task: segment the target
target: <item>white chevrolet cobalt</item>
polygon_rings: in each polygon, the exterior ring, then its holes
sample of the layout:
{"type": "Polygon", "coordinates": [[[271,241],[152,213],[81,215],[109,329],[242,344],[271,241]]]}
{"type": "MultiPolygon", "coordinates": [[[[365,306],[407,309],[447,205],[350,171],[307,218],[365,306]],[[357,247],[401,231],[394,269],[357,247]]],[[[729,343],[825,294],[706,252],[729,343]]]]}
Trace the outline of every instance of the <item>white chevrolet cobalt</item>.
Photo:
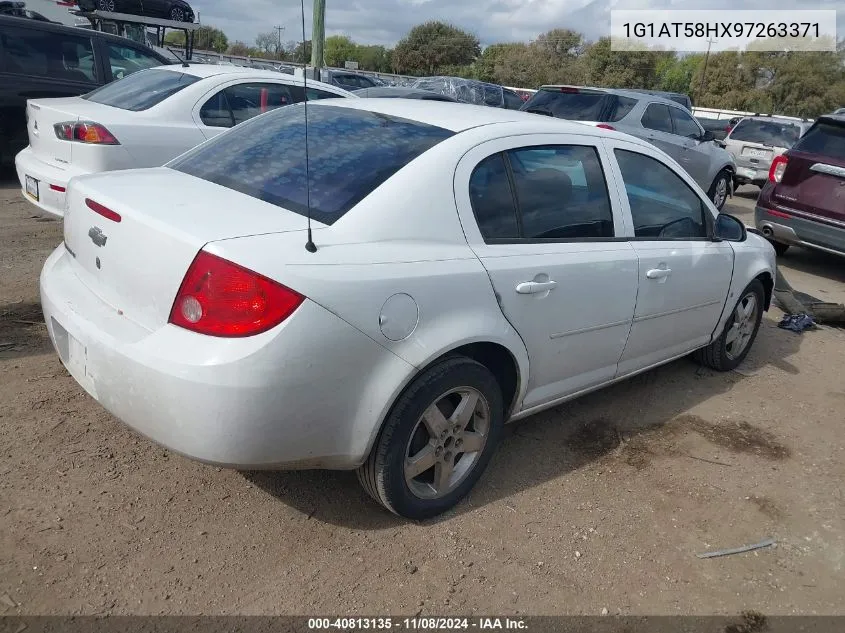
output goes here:
{"type": "MultiPolygon", "coordinates": [[[[15,157],[16,169],[24,197],[44,212],[57,216],[63,216],[68,181],[74,176],[113,170],[160,166],[206,140],[246,120],[272,109],[305,100],[306,92],[302,79],[272,71],[221,65],[173,64],[139,71],[78,97],[29,100],[26,110],[29,145],[15,157]]],[[[307,85],[308,100],[356,96],[340,88],[314,81],[307,85]]]]}
{"type": "Polygon", "coordinates": [[[504,424],[692,352],[717,371],[733,369],[746,357],[770,301],[775,273],[775,253],[767,241],[717,209],[681,166],[651,144],[614,131],[509,110],[404,99],[344,99],[314,102],[306,110],[300,103],[253,118],[161,167],[78,177],[69,182],[63,244],[48,258],[41,276],[41,300],[50,336],[66,368],[93,398],[136,431],[179,453],[209,463],[247,469],[357,469],[365,489],[389,510],[409,518],[431,517],[455,505],[475,484],[494,452],[504,424]]]}

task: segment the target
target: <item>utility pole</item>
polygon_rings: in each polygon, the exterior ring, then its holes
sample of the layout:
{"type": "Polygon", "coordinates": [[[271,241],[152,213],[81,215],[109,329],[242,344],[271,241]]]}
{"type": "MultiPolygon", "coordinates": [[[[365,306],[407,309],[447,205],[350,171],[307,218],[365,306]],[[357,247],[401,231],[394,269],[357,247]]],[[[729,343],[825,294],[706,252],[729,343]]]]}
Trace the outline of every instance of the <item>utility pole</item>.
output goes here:
{"type": "Polygon", "coordinates": [[[278,41],[276,55],[277,59],[281,57],[282,45],[282,33],[285,29],[285,27],[276,25],[274,28],[278,33],[278,41]]]}
{"type": "Polygon", "coordinates": [[[700,84],[699,93],[696,98],[697,101],[699,101],[704,92],[705,81],[707,68],[711,46],[716,40],[707,39],[708,45],[707,51],[705,57],[701,80],[700,84]]]}
{"type": "Polygon", "coordinates": [[[326,0],[313,0],[313,7],[312,46],[311,66],[313,67],[316,77],[319,78],[319,71],[325,66],[324,57],[325,29],[325,16],[326,0]]]}

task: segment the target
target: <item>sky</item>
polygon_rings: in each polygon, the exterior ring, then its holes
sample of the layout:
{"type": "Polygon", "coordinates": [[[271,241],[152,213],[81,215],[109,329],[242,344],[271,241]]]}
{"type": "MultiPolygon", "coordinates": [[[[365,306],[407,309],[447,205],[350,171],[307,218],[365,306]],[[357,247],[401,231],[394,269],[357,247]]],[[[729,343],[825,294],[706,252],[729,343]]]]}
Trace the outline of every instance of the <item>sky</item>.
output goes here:
{"type": "MultiPolygon", "coordinates": [[[[591,40],[610,34],[610,9],[732,9],[759,10],[762,17],[768,9],[787,9],[794,11],[817,9],[837,9],[838,39],[845,37],[845,0],[401,0],[326,0],[326,35],[346,35],[359,43],[392,46],[415,25],[430,20],[447,21],[476,35],[484,46],[498,42],[529,41],[552,28],[568,28],[582,32],[591,40]]],[[[240,40],[252,45],[258,32],[265,32],[277,25],[284,27],[282,41],[302,41],[302,16],[299,0],[252,0],[248,3],[229,0],[189,0],[203,23],[222,29],[231,41],[240,40]]],[[[312,0],[305,0],[306,36],[310,40],[312,0]]],[[[729,19],[729,12],[725,12],[725,19],[729,19]]]]}

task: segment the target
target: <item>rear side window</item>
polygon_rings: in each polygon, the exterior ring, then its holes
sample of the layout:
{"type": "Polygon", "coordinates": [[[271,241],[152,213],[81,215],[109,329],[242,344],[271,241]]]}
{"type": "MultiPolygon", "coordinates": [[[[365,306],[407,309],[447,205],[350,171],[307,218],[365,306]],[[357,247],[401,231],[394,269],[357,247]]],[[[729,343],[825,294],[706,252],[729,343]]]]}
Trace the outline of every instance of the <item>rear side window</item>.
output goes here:
{"type": "Polygon", "coordinates": [[[302,215],[307,214],[309,194],[313,219],[331,225],[399,170],[434,146],[453,135],[449,130],[413,121],[366,111],[328,106],[313,107],[308,109],[308,162],[306,167],[304,106],[294,105],[279,109],[259,119],[253,119],[202,145],[167,166],[174,169],[237,191],[302,215]]]}
{"type": "Polygon", "coordinates": [[[837,124],[823,121],[815,123],[808,131],[795,145],[794,149],[803,152],[816,153],[845,160],[845,124],[837,124]]]}
{"type": "Polygon", "coordinates": [[[742,119],[730,133],[730,139],[741,141],[758,143],[775,147],[790,149],[800,137],[800,127],[794,124],[753,119],[742,119]]]}
{"type": "Polygon", "coordinates": [[[211,127],[231,127],[258,115],[282,106],[304,101],[304,92],[303,87],[272,83],[245,83],[228,87],[216,94],[203,105],[200,111],[200,117],[204,124],[211,127]]]}
{"type": "Polygon", "coordinates": [[[665,105],[656,103],[652,103],[647,107],[645,112],[642,117],[641,122],[645,128],[668,133],[673,133],[673,128],[670,114],[669,107],[665,105]]]}
{"type": "Polygon", "coordinates": [[[521,109],[528,111],[533,111],[564,119],[586,121],[603,121],[602,117],[607,96],[605,93],[573,92],[562,92],[550,90],[539,90],[521,109]]]}
{"type": "Polygon", "coordinates": [[[88,83],[97,83],[97,75],[91,38],[17,27],[13,30],[6,28],[0,32],[0,48],[5,52],[5,72],[15,74],[88,83]]]}
{"type": "Polygon", "coordinates": [[[130,111],[141,111],[146,110],[160,103],[190,85],[200,80],[197,76],[166,70],[149,69],[132,74],[125,78],[106,85],[82,97],[93,102],[130,111]]]}
{"type": "Polygon", "coordinates": [[[133,73],[141,70],[162,65],[163,61],[134,47],[108,42],[106,45],[109,62],[114,79],[120,79],[133,73]]]}
{"type": "Polygon", "coordinates": [[[521,240],[560,240],[613,238],[614,230],[611,207],[605,179],[595,147],[568,145],[519,148],[488,157],[475,168],[470,180],[470,200],[482,235],[487,242],[521,240]]]}
{"type": "Polygon", "coordinates": [[[631,112],[638,102],[636,99],[626,97],[616,96],[610,113],[606,120],[610,122],[618,122],[631,112]]]}

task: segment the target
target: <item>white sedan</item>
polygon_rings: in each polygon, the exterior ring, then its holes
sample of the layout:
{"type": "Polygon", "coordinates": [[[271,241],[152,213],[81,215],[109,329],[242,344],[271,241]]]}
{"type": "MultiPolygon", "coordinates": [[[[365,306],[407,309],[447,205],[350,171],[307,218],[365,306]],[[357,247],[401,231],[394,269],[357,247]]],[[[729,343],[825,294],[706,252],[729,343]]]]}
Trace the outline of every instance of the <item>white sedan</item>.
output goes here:
{"type": "MultiPolygon", "coordinates": [[[[105,171],[145,167],[157,167],[235,125],[271,109],[306,100],[303,80],[277,72],[247,68],[197,64],[176,64],[140,71],[79,97],[29,100],[26,113],[30,145],[16,156],[16,168],[24,197],[48,214],[63,216],[68,181],[74,176],[105,171]]],[[[343,89],[312,80],[307,87],[308,99],[356,97],[343,89]]]]}
{"type": "Polygon", "coordinates": [[[41,300],[50,336],[66,368],[94,399],[132,428],[170,449],[204,462],[247,469],[357,469],[368,493],[391,511],[412,519],[436,515],[455,505],[477,481],[495,449],[503,425],[690,353],[717,370],[731,370],[745,359],[771,298],[775,274],[775,253],[767,241],[731,216],[719,213],[683,168],[654,146],[618,132],[504,109],[401,99],[313,101],[308,107],[308,150],[302,103],[259,116],[159,168],[77,177],[69,185],[63,244],[48,258],[40,278],[41,300]]]}

